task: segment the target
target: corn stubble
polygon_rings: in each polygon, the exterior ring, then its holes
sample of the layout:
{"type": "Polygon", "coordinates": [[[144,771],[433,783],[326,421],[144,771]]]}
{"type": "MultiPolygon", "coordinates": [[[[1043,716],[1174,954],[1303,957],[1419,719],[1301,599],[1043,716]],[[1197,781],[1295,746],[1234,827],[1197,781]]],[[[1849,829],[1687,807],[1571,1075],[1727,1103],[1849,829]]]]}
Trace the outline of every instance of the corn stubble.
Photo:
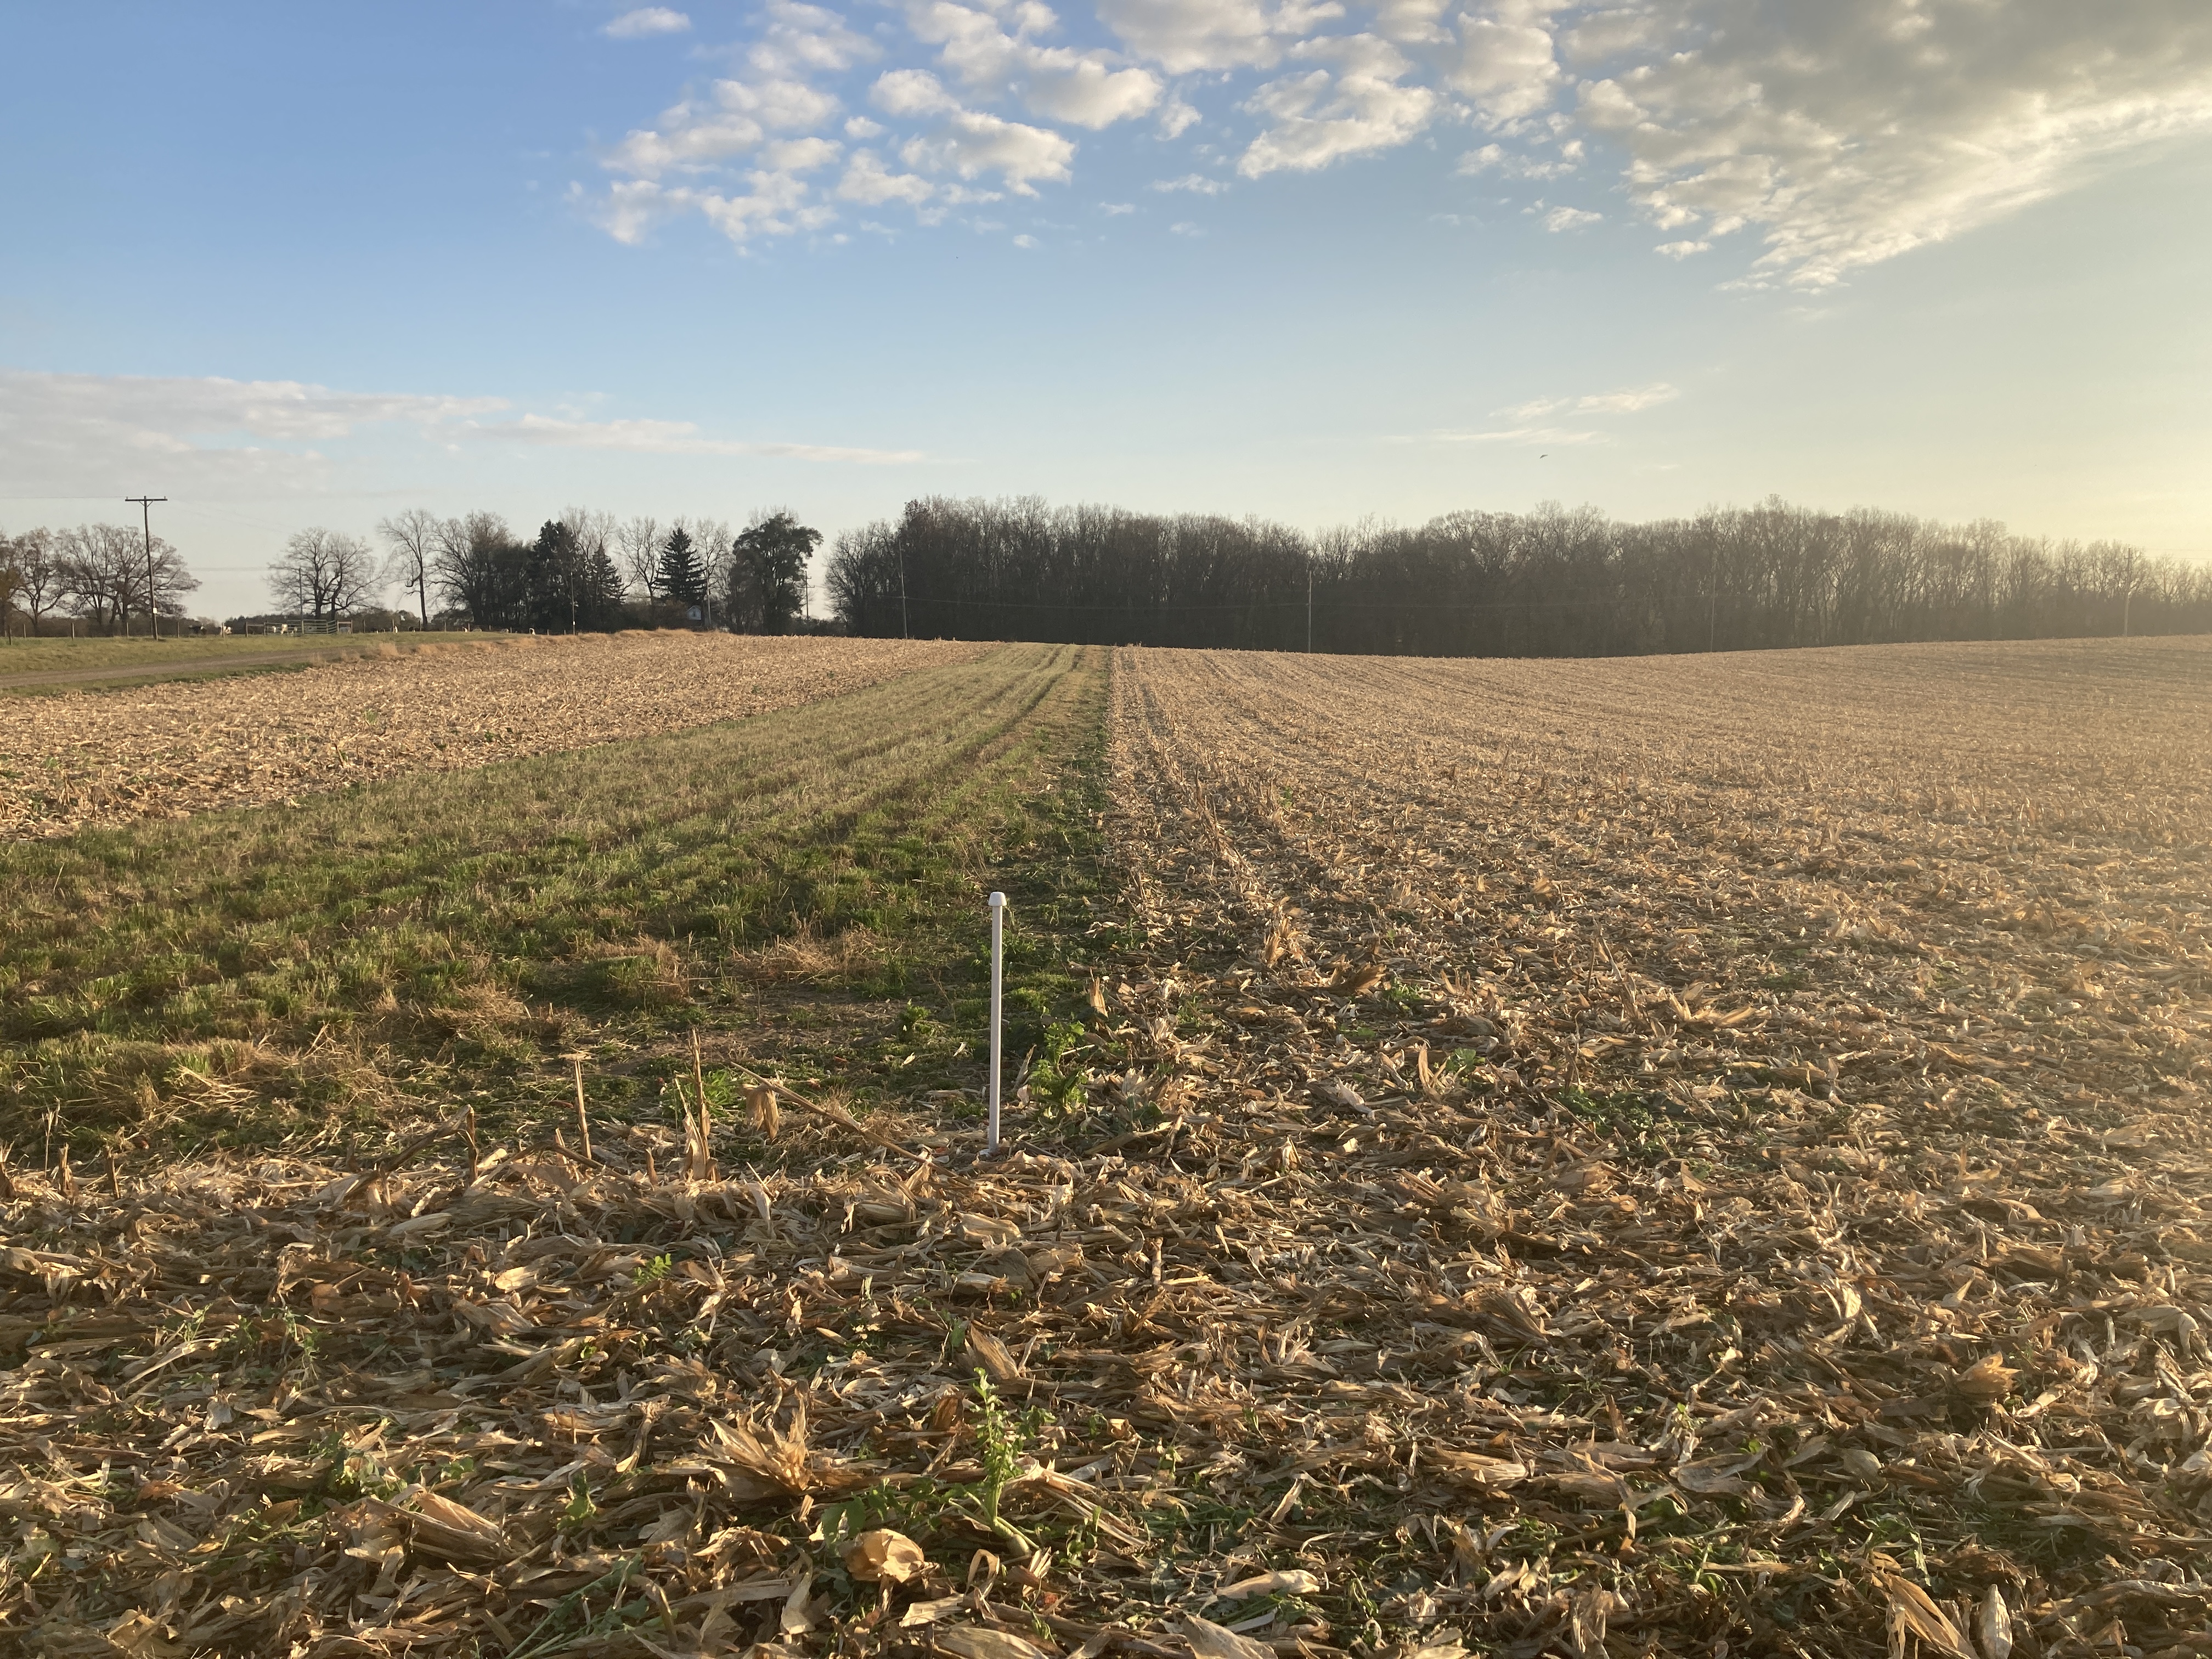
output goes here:
{"type": "Polygon", "coordinates": [[[578,749],[799,706],[921,669],[973,659],[982,647],[962,643],[638,632],[611,635],[514,636],[350,659],[274,678],[152,686],[9,701],[0,725],[0,838],[48,836],[235,805],[276,803],[399,774],[467,769],[501,759],[578,749]]]}
{"type": "Polygon", "coordinates": [[[947,1652],[975,1659],[1514,1655],[2197,1653],[2205,1645],[2208,1407],[2204,1000],[2211,653],[2194,641],[1536,665],[1123,652],[1115,671],[1106,826],[1127,886],[1097,929],[1085,1031],[1054,1048],[1059,1096],[1014,1114],[1007,1155],[979,1163],[973,1133],[863,1119],[788,1091],[772,1163],[733,1170],[684,1108],[665,1124],[599,1125],[593,1152],[406,1139],[365,1170],[276,1154],[112,1180],[64,1168],[12,1175],[0,1340],[24,1354],[7,1380],[8,1498],[20,1528],[0,1606],[56,1651],[498,1654],[947,1652]]]}
{"type": "Polygon", "coordinates": [[[1095,728],[1105,678],[1075,647],[1008,647],[805,706],[585,751],[533,757],[461,773],[417,774],[278,809],[234,811],[72,837],[28,838],[0,847],[0,884],[23,894],[0,949],[0,1139],[25,1147],[123,1136],[143,1148],[350,1133],[463,1097],[528,1112],[531,1073],[553,1064],[565,1095],[570,1050],[635,1056],[702,1018],[744,1024],[749,992],[783,983],[834,998],[837,984],[963,957],[969,942],[939,940],[934,919],[981,880],[981,862],[1050,780],[1070,735],[1095,728]]]}

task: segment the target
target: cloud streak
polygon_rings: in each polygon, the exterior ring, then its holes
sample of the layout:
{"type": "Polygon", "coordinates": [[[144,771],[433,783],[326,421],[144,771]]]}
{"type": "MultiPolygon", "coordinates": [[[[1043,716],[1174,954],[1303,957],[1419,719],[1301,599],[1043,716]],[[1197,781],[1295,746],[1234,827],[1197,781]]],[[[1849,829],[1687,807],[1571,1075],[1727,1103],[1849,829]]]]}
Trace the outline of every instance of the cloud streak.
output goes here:
{"type": "Polygon", "coordinates": [[[1601,441],[1603,434],[1594,431],[1539,426],[1520,426],[1512,428],[1477,430],[1439,430],[1423,434],[1396,436],[1389,441],[1396,443],[1433,443],[1474,446],[1507,445],[1523,447],[1569,447],[1601,441]]]}
{"type": "Polygon", "coordinates": [[[1556,397],[1539,399],[1495,411],[1498,415],[1522,421],[1534,420],[1565,410],[1581,414],[1632,414],[1676,399],[1680,395],[1676,387],[1661,381],[1646,386],[1573,397],[1556,397]]]}
{"type": "Polygon", "coordinates": [[[1498,428],[1469,430],[1445,429],[1422,434],[1394,436],[1389,442],[1560,448],[1607,441],[1609,434],[1597,427],[1547,424],[1548,418],[1564,415],[1585,417],[1633,415],[1674,400],[1681,394],[1673,385],[1659,382],[1645,386],[1589,394],[1541,398],[1493,411],[1495,416],[1513,423],[1498,428]]]}
{"type": "Polygon", "coordinates": [[[301,381],[244,381],[222,378],[103,376],[0,369],[0,475],[13,489],[44,495],[106,490],[149,475],[198,487],[312,488],[323,480],[337,447],[383,428],[412,428],[420,439],[442,446],[507,441],[528,446],[662,454],[746,457],[869,465],[908,464],[927,459],[923,452],[715,437],[690,422],[635,419],[593,422],[520,412],[506,398],[348,392],[301,381]]]}
{"type": "Polygon", "coordinates": [[[703,434],[694,423],[645,419],[588,422],[526,414],[515,422],[467,428],[471,438],[508,440],[536,446],[663,455],[750,457],[873,465],[911,465],[928,459],[923,451],[890,451],[860,447],[721,439],[703,434]]]}

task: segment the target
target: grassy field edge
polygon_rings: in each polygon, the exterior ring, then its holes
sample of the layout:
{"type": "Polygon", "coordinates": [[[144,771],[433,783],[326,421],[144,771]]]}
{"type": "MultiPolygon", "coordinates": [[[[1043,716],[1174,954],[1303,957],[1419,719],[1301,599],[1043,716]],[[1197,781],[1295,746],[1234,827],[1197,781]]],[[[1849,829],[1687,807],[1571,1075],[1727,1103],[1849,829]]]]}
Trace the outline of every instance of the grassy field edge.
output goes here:
{"type": "Polygon", "coordinates": [[[26,896],[0,961],[1,1136],[40,1158],[52,1141],[173,1152],[215,1141],[378,1133],[380,1123],[465,1099],[494,1118],[530,1114],[562,1098],[565,1054],[589,1053],[594,1091],[617,1107],[647,1099],[696,1029],[711,1050],[794,1066],[869,1103],[974,1084],[982,893],[994,879],[1017,896],[1009,944],[1016,1040],[1033,1048],[1051,1011],[1072,994],[1059,910],[1096,884],[1068,866],[1095,854],[1104,704],[1103,654],[1067,647],[1011,647],[791,710],[638,742],[387,781],[300,802],[0,848],[0,875],[26,896]]]}

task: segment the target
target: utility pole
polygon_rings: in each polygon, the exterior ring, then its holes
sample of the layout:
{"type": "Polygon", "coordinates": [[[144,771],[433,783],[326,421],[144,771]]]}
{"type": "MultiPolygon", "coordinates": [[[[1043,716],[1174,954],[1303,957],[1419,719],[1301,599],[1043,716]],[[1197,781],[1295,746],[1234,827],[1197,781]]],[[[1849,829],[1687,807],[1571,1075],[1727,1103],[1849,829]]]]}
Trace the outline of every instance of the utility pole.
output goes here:
{"type": "Polygon", "coordinates": [[[149,579],[149,635],[158,641],[158,612],[155,596],[155,569],[150,536],[150,504],[166,501],[167,498],[136,497],[125,499],[127,503],[141,505],[145,539],[145,550],[149,579]]]}
{"type": "Polygon", "coordinates": [[[908,619],[906,580],[906,563],[902,547],[899,553],[899,566],[902,613],[902,636],[905,639],[911,639],[908,619]]]}
{"type": "Polygon", "coordinates": [[[1313,574],[1312,562],[1310,557],[1307,562],[1306,629],[1305,651],[1309,654],[1312,653],[1313,612],[1313,574]]]}

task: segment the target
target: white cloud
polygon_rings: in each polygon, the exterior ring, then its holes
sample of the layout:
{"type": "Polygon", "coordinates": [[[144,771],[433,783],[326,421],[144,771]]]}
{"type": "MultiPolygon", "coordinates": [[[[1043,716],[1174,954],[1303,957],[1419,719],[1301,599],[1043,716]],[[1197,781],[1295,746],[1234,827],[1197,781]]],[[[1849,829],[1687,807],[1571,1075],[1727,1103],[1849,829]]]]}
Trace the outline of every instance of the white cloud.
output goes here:
{"type": "Polygon", "coordinates": [[[710,167],[750,149],[764,135],[761,124],[747,116],[727,116],[682,105],[663,114],[664,129],[634,130],[606,156],[603,166],[644,179],[653,179],[668,172],[710,167]]]}
{"type": "Polygon", "coordinates": [[[598,222],[617,240],[635,246],[656,224],[682,213],[696,212],[732,242],[741,246],[757,235],[782,235],[823,228],[835,221],[835,210],[823,204],[810,204],[811,187],[799,174],[832,161],[840,147],[826,140],[809,139],[771,146],[768,154],[787,165],[757,167],[720,186],[663,186],[651,180],[618,181],[597,206],[598,222]]]}
{"type": "Polygon", "coordinates": [[[1205,234],[1202,228],[1194,222],[1184,221],[1170,224],[1169,228],[1171,234],[1189,237],[1200,237],[1205,234]]]}
{"type": "Polygon", "coordinates": [[[1510,179],[1547,179],[1567,175],[1577,171],[1585,158],[1586,146],[1582,139],[1573,139],[1562,144],[1555,156],[1536,152],[1510,150],[1494,142],[1462,155],[1454,171],[1463,176],[1474,176],[1494,171],[1510,179]]]}
{"type": "Polygon", "coordinates": [[[1376,0],[1376,32],[1399,44],[1442,45],[1452,38],[1439,20],[1449,8],[1449,0],[1376,0]]]}
{"type": "Polygon", "coordinates": [[[0,488],[11,494],[118,495],[126,472],[131,487],[172,493],[222,494],[241,489],[294,490],[319,487],[331,463],[325,449],[378,426],[406,425],[435,436],[508,408],[505,399],[428,394],[348,392],[307,382],[198,377],[111,376],[0,369],[0,488]]]}
{"type": "MultiPolygon", "coordinates": [[[[740,246],[754,236],[824,229],[836,218],[834,207],[813,198],[803,174],[829,166],[842,154],[842,144],[821,133],[842,111],[837,94],[815,83],[815,77],[845,72],[877,54],[876,46],[848,28],[839,14],[797,0],[768,0],[759,34],[741,50],[713,54],[738,64],[739,71],[668,107],[653,126],[632,131],[603,156],[603,167],[620,176],[600,195],[571,191],[582,210],[619,241],[637,244],[658,224],[681,214],[697,213],[740,246]]],[[[848,136],[866,138],[883,129],[855,117],[848,136]]]]}
{"type": "MultiPolygon", "coordinates": [[[[890,52],[872,96],[881,121],[854,116],[843,134],[941,174],[1006,171],[1011,184],[1068,176],[1075,150],[1067,133],[1148,116],[1159,141],[1182,143],[1200,122],[1195,88],[1229,83],[1224,135],[1246,178],[1306,170],[1424,142],[1447,119],[1480,131],[1458,171],[1516,182],[1609,173],[1632,216],[1661,229],[1663,257],[1684,258],[1741,229],[1761,239],[1747,281],[1819,289],[1863,266],[1993,221],[2170,138],[2212,132],[2212,3],[2194,0],[1370,0],[1361,33],[1341,0],[1098,0],[1094,16],[1120,50],[1088,41],[1091,15],[1064,21],[1043,0],[902,0],[872,39],[825,6],[769,0],[749,39],[713,54],[737,66],[731,77],[690,94],[609,151],[606,167],[622,180],[589,204],[610,234],[635,240],[668,213],[706,212],[708,200],[773,194],[733,175],[758,171],[763,145],[828,131],[861,92],[844,76],[890,52]]],[[[803,227],[809,205],[742,221],[803,227]]],[[[1548,219],[1560,228],[1583,222],[1572,210],[1548,219]]]]}
{"type": "Polygon", "coordinates": [[[602,33],[613,39],[626,40],[687,32],[691,27],[691,20],[684,14],[669,8],[654,6],[631,10],[613,19],[604,27],[602,33]]]}
{"type": "Polygon", "coordinates": [[[1041,246],[1036,237],[1025,234],[1015,235],[1012,240],[1014,246],[1025,249],[1034,249],[1041,246]]]}
{"type": "Polygon", "coordinates": [[[880,49],[866,37],[852,30],[840,14],[799,0],[770,0],[763,15],[767,21],[762,33],[738,56],[753,80],[805,79],[816,75],[840,73],[878,57],[880,49]]]}
{"type": "Polygon", "coordinates": [[[1588,413],[1634,413],[1676,399],[1680,394],[1676,387],[1662,382],[1642,387],[1585,396],[1576,400],[1574,406],[1577,411],[1588,413]]]}
{"type": "Polygon", "coordinates": [[[1062,49],[1031,49],[1018,93],[1031,112],[1094,130],[1148,112],[1159,103],[1164,83],[1149,70],[1139,68],[1110,69],[1091,57],[1077,55],[1062,49]]]}
{"type": "Polygon", "coordinates": [[[1147,187],[1151,191],[1163,193],[1182,192],[1206,195],[1222,194],[1231,187],[1227,182],[1194,173],[1175,179],[1153,180],[1147,187]]]}
{"type": "Polygon", "coordinates": [[[585,211],[613,239],[627,246],[639,246],[653,226],[684,209],[690,193],[667,191],[650,179],[618,180],[609,187],[604,198],[586,198],[579,185],[571,190],[571,197],[584,202],[585,211]]]}
{"type": "Polygon", "coordinates": [[[702,434],[694,422],[641,419],[591,422],[526,415],[520,421],[471,428],[470,435],[484,439],[507,439],[536,446],[672,455],[757,457],[880,465],[909,464],[927,459],[924,452],[719,439],[702,434]]]}
{"type": "Polygon", "coordinates": [[[1281,58],[1284,42],[1308,37],[1320,24],[1344,17],[1346,9],[1335,0],[1098,0],[1098,15],[1135,56],[1157,62],[1171,76],[1200,70],[1273,66],[1281,58]]]}
{"type": "Polygon", "coordinates": [[[769,131],[801,131],[826,124],[841,107],[836,96],[799,79],[778,78],[759,82],[720,82],[714,88],[722,108],[751,117],[769,131]]]}
{"type": "Polygon", "coordinates": [[[805,173],[834,162],[842,153],[843,146],[836,141],[819,137],[809,137],[781,141],[764,146],[759,155],[764,168],[777,173],[805,173]]]}
{"type": "Polygon", "coordinates": [[[1238,172],[1254,179],[1280,169],[1312,170],[1346,156],[1399,147],[1425,128],[1440,100],[1430,88],[1401,84],[1414,65],[1398,48],[1374,35],[1357,35],[1306,41],[1291,49],[1290,58],[1335,64],[1263,84],[1244,107],[1267,123],[1239,161],[1238,172]]]}
{"type": "Polygon", "coordinates": [[[1144,68],[1125,67],[1114,53],[1041,45],[1033,37],[1055,29],[1058,19],[1040,0],[1019,0],[1005,21],[988,10],[945,0],[911,0],[907,9],[908,25],[918,40],[939,46],[939,63],[957,77],[969,96],[988,101],[1013,98],[1036,115],[1096,129],[1144,113],[1158,105],[1164,88],[1159,77],[1144,68]]]}
{"type": "Polygon", "coordinates": [[[1431,442],[1464,445],[1510,445],[1533,447],[1562,447],[1601,441],[1603,434],[1594,431],[1542,427],[1522,426],[1508,428],[1473,431],[1440,430],[1420,435],[1395,437],[1392,441],[1402,443],[1431,442]]]}
{"type": "Polygon", "coordinates": [[[1576,100],[1576,118],[1618,143],[1632,199],[1653,224],[1713,234],[1756,225],[1768,246],[1753,269],[1759,278],[1816,289],[1867,265],[1988,222],[2093,176],[2100,166],[2166,137],[2212,130],[2212,10],[2196,0],[2133,0],[2128,4],[2079,4],[2071,0],[2013,0],[2013,3],[1914,4],[1906,0],[1689,0],[1665,9],[1670,27],[1627,28],[1577,47],[1592,72],[1576,100]]]}
{"type": "Polygon", "coordinates": [[[1556,234],[1601,222],[1603,216],[1600,213],[1563,205],[1550,209],[1544,216],[1542,222],[1547,231],[1556,234]]]}
{"type": "Polygon", "coordinates": [[[885,167],[880,157],[872,149],[856,150],[836,190],[840,198],[872,207],[895,199],[915,206],[930,198],[935,187],[927,180],[911,173],[894,174],[885,167]]]}
{"type": "Polygon", "coordinates": [[[870,100],[886,112],[896,117],[926,116],[954,112],[961,106],[934,74],[927,70],[907,69],[885,72],[870,90],[870,100]]]}
{"type": "Polygon", "coordinates": [[[199,439],[245,435],[280,441],[315,442],[345,438],[364,425],[394,422],[434,426],[503,410],[503,399],[415,394],[354,393],[298,381],[241,381],[222,378],[108,376],[0,370],[0,410],[21,421],[36,418],[111,428],[130,447],[183,453],[199,439]]]}
{"type": "Polygon", "coordinates": [[[1109,216],[1117,216],[1133,214],[1135,210],[1134,204],[1120,204],[1101,203],[1098,210],[1109,216]]]}
{"type": "Polygon", "coordinates": [[[1161,106],[1157,116],[1158,129],[1163,137],[1171,141],[1177,138],[1202,118],[1200,112],[1177,94],[1174,94],[1161,106]]]}
{"type": "Polygon", "coordinates": [[[809,185],[791,173],[762,169],[746,175],[743,191],[700,191],[694,204],[708,222],[732,242],[742,243],[757,234],[789,234],[798,230],[818,228],[830,222],[835,213],[826,209],[808,211],[809,185]]]}
{"type": "Polygon", "coordinates": [[[1009,188],[1020,195],[1034,195],[1031,180],[1066,181],[1071,175],[1070,166],[1077,146],[1059,133],[963,109],[928,133],[912,138],[899,151],[908,167],[931,173],[950,172],[964,180],[973,180],[987,172],[996,172],[1009,188]]]}
{"type": "Polygon", "coordinates": [[[1445,75],[1448,85],[1474,100],[1480,115],[1492,125],[1534,114],[1548,106],[1563,76],[1553,59],[1552,34],[1539,22],[1468,15],[1462,18],[1458,53],[1445,75]]]}
{"type": "Polygon", "coordinates": [[[1644,386],[1577,397],[1566,396],[1540,398],[1494,411],[1497,415],[1525,423],[1565,411],[1579,414],[1631,414],[1676,399],[1680,394],[1674,386],[1661,381],[1644,386]]]}
{"type": "Polygon", "coordinates": [[[713,439],[689,423],[643,420],[594,422],[528,412],[510,417],[512,404],[501,397],[348,392],[307,382],[200,377],[111,376],[0,369],[0,481],[9,492],[88,495],[118,491],[118,466],[142,487],[207,496],[243,489],[288,491],[324,488],[346,444],[384,428],[408,428],[440,446],[506,440],[526,444],[680,454],[746,455],[871,462],[917,461],[920,453],[713,439]]]}
{"type": "Polygon", "coordinates": [[[1655,12],[1638,7],[1626,7],[1590,12],[1557,35],[1558,50],[1568,63],[1581,65],[1654,46],[1668,38],[1668,25],[1655,12]]]}
{"type": "Polygon", "coordinates": [[[775,80],[762,82],[721,81],[714,85],[712,103],[684,102],[665,112],[657,128],[631,131],[605,159],[607,169],[653,180],[670,173],[702,173],[753,150],[773,131],[802,131],[824,124],[840,107],[834,96],[799,81],[775,80]]]}

